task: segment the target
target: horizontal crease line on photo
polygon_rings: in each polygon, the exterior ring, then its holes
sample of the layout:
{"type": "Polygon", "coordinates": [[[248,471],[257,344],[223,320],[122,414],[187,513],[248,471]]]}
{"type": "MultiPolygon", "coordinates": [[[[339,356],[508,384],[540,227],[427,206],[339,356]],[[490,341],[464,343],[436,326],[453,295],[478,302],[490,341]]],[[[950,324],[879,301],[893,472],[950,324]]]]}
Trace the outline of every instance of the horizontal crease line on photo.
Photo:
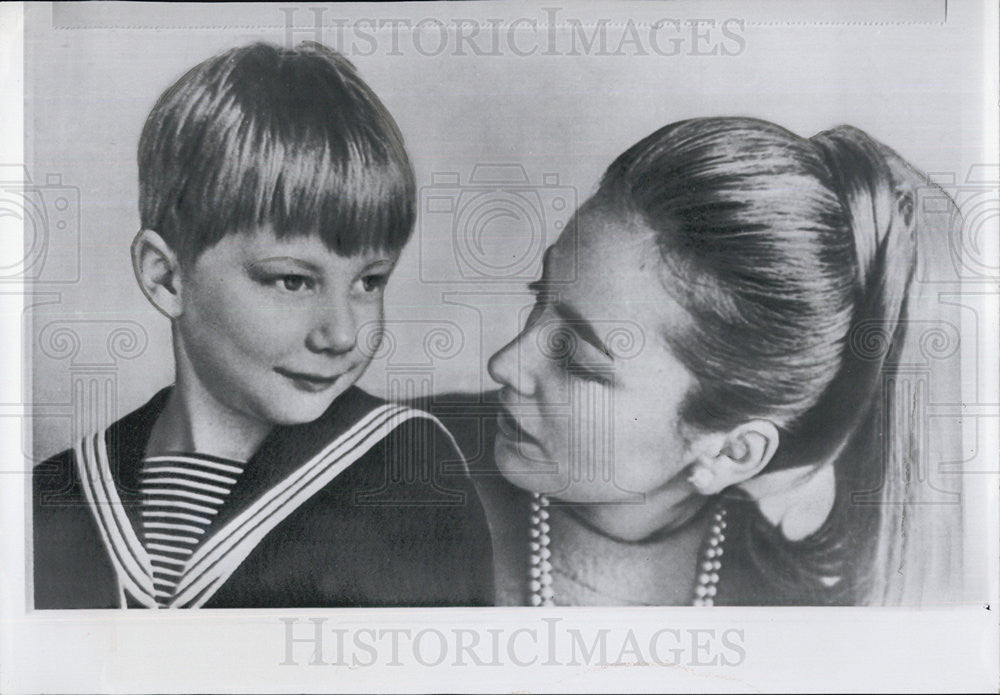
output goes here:
{"type": "Polygon", "coordinates": [[[886,26],[943,26],[947,24],[946,20],[930,21],[910,21],[901,20],[897,21],[860,21],[814,22],[804,21],[800,22],[792,21],[751,21],[745,22],[745,27],[834,27],[867,26],[877,27],[886,26]]]}
{"type": "MultiPolygon", "coordinates": [[[[172,30],[194,31],[243,30],[286,30],[306,32],[316,30],[331,30],[352,29],[359,25],[328,22],[320,25],[286,25],[282,24],[252,25],[102,25],[53,26],[57,30],[151,30],[155,31],[172,30]]],[[[892,26],[946,26],[947,20],[927,21],[831,21],[827,22],[793,21],[744,21],[744,27],[842,27],[865,26],[875,27],[892,26]]],[[[599,24],[591,23],[550,25],[539,23],[529,27],[521,24],[517,27],[523,30],[541,31],[550,29],[565,30],[595,29],[606,28],[612,29],[629,27],[629,23],[613,23],[599,24]]],[[[394,30],[392,25],[376,26],[365,24],[360,26],[367,32],[382,32],[394,30]]],[[[503,22],[498,24],[483,22],[482,26],[492,29],[512,28],[512,22],[503,22]]],[[[470,24],[457,24],[453,22],[441,22],[438,26],[466,29],[470,24]]],[[[637,28],[653,28],[654,22],[633,22],[631,26],[637,28]]],[[[396,31],[417,29],[416,24],[425,20],[419,19],[409,26],[394,27],[396,31]]],[[[726,18],[720,19],[706,17],[698,22],[713,20],[718,21],[740,18],[726,18]]],[[[681,24],[692,25],[696,20],[681,20],[681,24]]],[[[670,21],[671,17],[663,20],[670,21]]]]}

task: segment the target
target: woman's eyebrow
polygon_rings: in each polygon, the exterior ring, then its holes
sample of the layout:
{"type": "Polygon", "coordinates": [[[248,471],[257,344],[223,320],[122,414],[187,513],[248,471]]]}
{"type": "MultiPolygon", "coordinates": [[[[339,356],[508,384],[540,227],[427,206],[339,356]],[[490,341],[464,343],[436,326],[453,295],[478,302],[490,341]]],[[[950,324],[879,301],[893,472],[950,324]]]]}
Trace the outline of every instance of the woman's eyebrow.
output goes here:
{"type": "MultiPolygon", "coordinates": [[[[610,351],[598,335],[592,324],[579,313],[576,309],[555,297],[556,301],[552,301],[551,306],[564,323],[569,327],[583,340],[597,349],[609,358],[614,359],[610,351]]],[[[528,285],[529,290],[536,294],[549,294],[554,293],[553,282],[549,279],[551,259],[554,247],[550,246],[543,255],[541,277],[528,285]]]]}
{"type": "Polygon", "coordinates": [[[552,302],[552,308],[560,317],[565,324],[569,327],[583,340],[597,349],[608,357],[614,359],[610,351],[598,335],[592,324],[573,307],[561,301],[552,302]]]}

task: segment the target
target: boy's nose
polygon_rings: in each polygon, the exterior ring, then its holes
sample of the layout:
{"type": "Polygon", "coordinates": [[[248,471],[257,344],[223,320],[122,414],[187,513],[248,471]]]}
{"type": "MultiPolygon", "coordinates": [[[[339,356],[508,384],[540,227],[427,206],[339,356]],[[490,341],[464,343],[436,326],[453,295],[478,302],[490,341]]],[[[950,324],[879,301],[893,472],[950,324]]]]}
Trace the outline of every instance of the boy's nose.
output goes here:
{"type": "Polygon", "coordinates": [[[321,319],[308,334],[306,343],[309,349],[318,352],[347,353],[354,349],[357,343],[357,323],[352,312],[349,307],[335,307],[325,313],[321,319]]]}

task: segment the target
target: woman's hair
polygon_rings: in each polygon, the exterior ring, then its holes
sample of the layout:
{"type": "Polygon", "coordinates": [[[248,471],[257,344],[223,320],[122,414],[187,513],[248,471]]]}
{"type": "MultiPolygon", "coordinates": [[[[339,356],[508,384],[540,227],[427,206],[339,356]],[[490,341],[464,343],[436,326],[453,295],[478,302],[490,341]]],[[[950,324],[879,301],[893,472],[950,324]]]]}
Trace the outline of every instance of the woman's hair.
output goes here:
{"type": "Polygon", "coordinates": [[[766,471],[833,461],[837,485],[835,508],[823,528],[801,543],[770,541],[769,563],[784,556],[787,567],[772,568],[777,580],[818,582],[838,576],[837,590],[851,602],[883,602],[890,591],[874,569],[896,552],[884,544],[901,542],[899,521],[886,518],[904,513],[899,494],[886,480],[888,462],[903,454],[888,449],[907,438],[885,414],[887,380],[906,333],[907,294],[916,263],[914,194],[901,172],[910,171],[897,155],[856,128],[842,126],[806,139],[770,123],[746,118],[710,118],[671,123],[630,148],[609,167],[591,204],[634,220],[655,233],[665,268],[664,280],[667,290],[686,311],[687,321],[663,337],[696,379],[682,404],[681,421],[697,430],[726,431],[753,418],[769,419],[779,427],[781,444],[766,471]],[[882,498],[866,506],[851,501],[860,492],[882,489],[882,498]]]}
{"type": "Polygon", "coordinates": [[[415,178],[398,127],[387,110],[346,58],[320,44],[308,42],[293,50],[262,43],[233,49],[198,64],[163,93],[147,118],[139,143],[140,214],[143,227],[157,231],[184,261],[192,260],[227,235],[269,226],[278,237],[318,235],[330,249],[344,256],[371,249],[399,250],[408,240],[414,221],[415,178]]]}

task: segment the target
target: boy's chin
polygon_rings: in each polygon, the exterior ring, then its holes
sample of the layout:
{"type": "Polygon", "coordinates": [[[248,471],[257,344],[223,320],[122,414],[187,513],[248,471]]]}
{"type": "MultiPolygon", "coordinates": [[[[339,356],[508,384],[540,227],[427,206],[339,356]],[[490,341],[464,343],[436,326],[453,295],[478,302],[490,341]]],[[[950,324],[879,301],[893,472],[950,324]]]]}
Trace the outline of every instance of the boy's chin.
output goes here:
{"type": "Polygon", "coordinates": [[[337,399],[356,383],[362,372],[359,370],[346,373],[339,378],[335,384],[326,389],[310,392],[285,384],[286,388],[279,385],[278,390],[273,395],[272,401],[268,404],[269,418],[275,425],[289,426],[309,423],[321,417],[337,399]]]}
{"type": "Polygon", "coordinates": [[[306,395],[296,394],[294,398],[286,399],[280,407],[274,407],[270,409],[269,418],[274,425],[287,426],[306,424],[320,418],[345,389],[337,389],[329,392],[306,395]]]}

